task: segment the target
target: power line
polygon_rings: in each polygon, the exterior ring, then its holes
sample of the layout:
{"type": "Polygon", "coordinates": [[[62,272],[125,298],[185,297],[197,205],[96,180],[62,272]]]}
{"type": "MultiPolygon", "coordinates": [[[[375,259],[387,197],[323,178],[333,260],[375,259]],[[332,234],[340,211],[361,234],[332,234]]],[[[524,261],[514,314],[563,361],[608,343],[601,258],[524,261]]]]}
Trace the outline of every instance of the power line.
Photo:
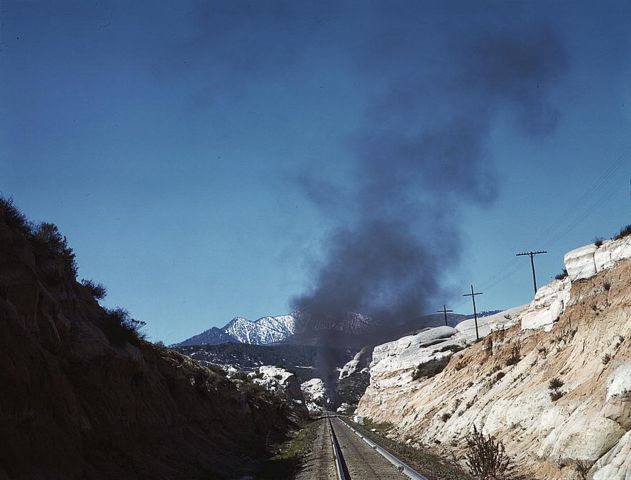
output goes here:
{"type": "MultiPolygon", "coordinates": [[[[625,149],[608,167],[603,170],[601,175],[576,199],[572,203],[555,221],[551,223],[549,228],[543,229],[535,242],[549,245],[556,245],[558,241],[565,237],[580,224],[601,207],[609,198],[610,192],[608,188],[612,182],[619,180],[619,172],[623,167],[631,164],[631,146],[625,149]]],[[[505,263],[502,267],[483,282],[483,291],[491,289],[508,278],[513,276],[520,268],[514,256],[513,259],[505,263]]],[[[536,277],[534,273],[534,261],[530,264],[533,269],[533,284],[536,292],[536,277]]],[[[458,308],[465,302],[457,302],[452,306],[458,308]]],[[[475,296],[467,294],[463,296],[471,296],[475,306],[475,296]]],[[[531,252],[523,252],[527,255],[531,252]]]]}

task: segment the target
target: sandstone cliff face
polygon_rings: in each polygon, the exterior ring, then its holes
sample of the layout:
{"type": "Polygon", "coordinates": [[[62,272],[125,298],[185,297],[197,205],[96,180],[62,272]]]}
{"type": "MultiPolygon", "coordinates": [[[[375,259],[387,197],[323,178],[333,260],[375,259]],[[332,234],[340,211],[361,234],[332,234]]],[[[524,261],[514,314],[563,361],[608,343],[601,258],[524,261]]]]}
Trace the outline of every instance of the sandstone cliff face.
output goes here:
{"type": "Polygon", "coordinates": [[[113,345],[103,331],[107,315],[84,286],[78,283],[62,259],[43,244],[35,242],[26,228],[10,224],[0,210],[0,418],[0,479],[184,479],[237,478],[253,469],[265,452],[266,443],[282,436],[289,426],[284,405],[265,395],[253,396],[240,391],[220,373],[201,367],[183,355],[141,340],[113,345]]]}
{"type": "MultiPolygon", "coordinates": [[[[475,425],[502,439],[520,471],[530,479],[576,479],[576,461],[583,461],[591,466],[590,477],[599,480],[628,480],[631,476],[631,263],[627,254],[630,238],[604,245],[608,252],[616,252],[617,258],[593,263],[595,248],[591,253],[591,275],[586,275],[583,262],[585,252],[581,250],[582,260],[568,254],[570,277],[541,288],[532,304],[518,313],[516,322],[508,318],[482,341],[452,355],[446,368],[435,377],[412,381],[414,362],[408,360],[414,353],[406,352],[407,362],[401,363],[389,357],[390,368],[373,361],[371,368],[371,384],[358,406],[358,414],[395,425],[393,435],[463,458],[464,437],[475,425]],[[550,388],[552,379],[559,379],[563,386],[550,388]]],[[[437,355],[415,345],[418,364],[437,355]]],[[[431,346],[432,352],[439,352],[441,344],[431,346]]],[[[393,352],[393,357],[404,357],[403,353],[393,352]]]]}

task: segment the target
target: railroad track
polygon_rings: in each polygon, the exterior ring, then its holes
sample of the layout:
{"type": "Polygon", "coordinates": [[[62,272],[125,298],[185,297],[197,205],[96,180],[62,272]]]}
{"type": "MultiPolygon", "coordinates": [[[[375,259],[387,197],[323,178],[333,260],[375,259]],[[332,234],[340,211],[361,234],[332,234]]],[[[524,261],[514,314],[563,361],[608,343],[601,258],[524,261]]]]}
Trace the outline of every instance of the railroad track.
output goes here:
{"type": "Polygon", "coordinates": [[[312,458],[308,460],[306,469],[298,476],[298,480],[428,480],[403,462],[367,438],[335,416],[322,418],[312,458]]]}

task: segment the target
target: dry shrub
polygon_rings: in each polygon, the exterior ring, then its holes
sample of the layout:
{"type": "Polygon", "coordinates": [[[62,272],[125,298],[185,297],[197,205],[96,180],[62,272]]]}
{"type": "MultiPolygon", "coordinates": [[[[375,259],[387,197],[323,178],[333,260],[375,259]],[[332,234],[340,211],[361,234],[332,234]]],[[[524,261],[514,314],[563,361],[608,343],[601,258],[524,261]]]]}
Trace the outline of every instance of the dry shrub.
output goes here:
{"type": "Polygon", "coordinates": [[[468,452],[466,456],[466,463],[472,474],[481,480],[502,480],[507,479],[511,469],[510,458],[506,455],[503,443],[490,435],[486,436],[474,425],[473,430],[465,439],[467,444],[468,452]]]}

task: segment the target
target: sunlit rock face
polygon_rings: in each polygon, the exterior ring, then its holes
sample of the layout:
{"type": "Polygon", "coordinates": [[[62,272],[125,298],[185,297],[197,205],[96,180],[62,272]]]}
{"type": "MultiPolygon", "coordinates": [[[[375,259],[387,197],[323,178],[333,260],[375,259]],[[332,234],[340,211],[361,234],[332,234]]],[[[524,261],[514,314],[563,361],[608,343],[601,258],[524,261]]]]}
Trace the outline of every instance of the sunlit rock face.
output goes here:
{"type": "Polygon", "coordinates": [[[605,241],[602,245],[598,247],[594,244],[587,245],[568,252],[564,257],[565,266],[571,281],[589,278],[607,269],[611,268],[618,262],[625,259],[631,258],[631,235],[618,240],[605,241]]]}
{"type": "Polygon", "coordinates": [[[357,414],[379,422],[390,422],[396,426],[390,434],[414,445],[421,445],[464,458],[465,446],[464,438],[474,425],[501,439],[519,470],[529,478],[552,480],[576,479],[576,461],[582,461],[591,467],[590,475],[597,480],[628,480],[631,475],[630,445],[631,413],[631,249],[630,239],[606,242],[597,249],[594,245],[575,250],[565,256],[568,277],[541,287],[530,305],[496,315],[479,329],[484,341],[473,343],[471,319],[449,330],[445,327],[429,330],[376,347],[370,368],[371,382],[357,409],[357,414]],[[429,377],[417,376],[440,358],[447,358],[446,366],[429,377]],[[557,378],[563,386],[553,390],[549,384],[557,378]]]}
{"type": "Polygon", "coordinates": [[[571,283],[568,276],[562,280],[555,280],[551,283],[540,288],[537,292],[531,304],[520,314],[521,326],[524,329],[538,329],[543,328],[549,331],[554,323],[563,312],[570,299],[570,291],[571,283]]]}

